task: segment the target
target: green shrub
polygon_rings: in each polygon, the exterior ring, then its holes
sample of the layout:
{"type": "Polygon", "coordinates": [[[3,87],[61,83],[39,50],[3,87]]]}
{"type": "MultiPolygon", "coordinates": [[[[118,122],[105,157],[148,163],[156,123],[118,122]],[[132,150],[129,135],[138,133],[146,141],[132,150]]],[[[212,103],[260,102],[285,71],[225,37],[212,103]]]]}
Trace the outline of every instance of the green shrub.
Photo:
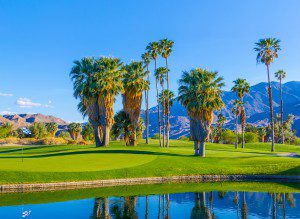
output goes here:
{"type": "Polygon", "coordinates": [[[159,139],[159,135],[160,134],[156,133],[152,136],[152,139],[159,139]]]}
{"type": "Polygon", "coordinates": [[[66,139],[70,139],[71,137],[69,132],[65,131],[61,131],[58,136],[60,138],[62,138],[66,140],[66,139]]]}
{"type": "Polygon", "coordinates": [[[236,137],[234,131],[232,131],[228,129],[226,130],[223,132],[222,131],[221,138],[222,142],[225,144],[234,144],[236,139],[236,137]]]}
{"type": "Polygon", "coordinates": [[[31,136],[37,139],[41,139],[46,137],[48,134],[45,124],[43,123],[34,122],[29,128],[29,129],[31,132],[31,136]]]}
{"type": "Polygon", "coordinates": [[[82,132],[82,136],[84,140],[89,141],[93,141],[94,139],[94,131],[92,125],[89,123],[87,123],[83,128],[82,132]]]}
{"type": "Polygon", "coordinates": [[[294,145],[300,145],[300,138],[296,137],[293,142],[294,145]]]}
{"type": "Polygon", "coordinates": [[[0,138],[6,138],[12,136],[12,131],[13,133],[12,128],[13,128],[11,124],[10,123],[6,123],[0,126],[0,138]]]}
{"type": "Polygon", "coordinates": [[[251,132],[246,132],[244,138],[245,136],[245,142],[248,143],[252,143],[259,142],[259,139],[258,134],[251,132]]]}
{"type": "Polygon", "coordinates": [[[178,139],[178,140],[189,141],[190,140],[189,137],[182,135],[184,136],[180,136],[178,139]]]}

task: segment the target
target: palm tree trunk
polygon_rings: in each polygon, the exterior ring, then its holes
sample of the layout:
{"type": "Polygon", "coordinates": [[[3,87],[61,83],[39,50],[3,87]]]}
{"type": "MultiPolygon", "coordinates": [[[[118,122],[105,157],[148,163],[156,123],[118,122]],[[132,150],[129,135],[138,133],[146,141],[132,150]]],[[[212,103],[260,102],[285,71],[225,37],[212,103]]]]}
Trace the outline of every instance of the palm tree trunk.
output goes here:
{"type": "MultiPolygon", "coordinates": [[[[158,116],[158,120],[159,134],[158,132],[159,136],[159,139],[160,147],[162,147],[161,136],[161,124],[160,113],[160,109],[159,98],[158,100],[159,96],[158,83],[158,79],[156,79],[156,96],[157,100],[158,116]]],[[[156,59],[155,61],[155,73],[156,71],[157,65],[156,63],[156,59]]]]}
{"type": "Polygon", "coordinates": [[[204,140],[200,142],[200,146],[199,155],[203,157],[205,157],[205,141],[204,140]]]}
{"type": "MultiPolygon", "coordinates": [[[[169,101],[170,103],[170,98],[168,95],[167,100],[168,100],[167,103],[166,107],[167,111],[167,130],[166,143],[166,147],[169,147],[170,130],[170,108],[169,101]]],[[[167,90],[170,91],[169,84],[168,62],[168,59],[167,58],[165,59],[166,63],[167,72],[166,76],[167,86],[167,90]]]]}
{"type": "Polygon", "coordinates": [[[235,115],[236,116],[235,121],[235,130],[236,138],[235,145],[235,149],[239,148],[238,147],[238,117],[239,116],[235,115]]]}
{"type": "MultiPolygon", "coordinates": [[[[149,144],[149,92],[147,89],[145,92],[146,109],[146,144],[149,144]]],[[[149,78],[149,73],[148,76],[148,82],[150,81],[149,78]]],[[[148,68],[148,64],[147,67],[147,72],[149,72],[148,68]]]]}
{"type": "Polygon", "coordinates": [[[105,147],[109,145],[109,140],[110,128],[106,125],[107,126],[103,126],[103,137],[102,146],[106,146],[105,147]]]}
{"type": "Polygon", "coordinates": [[[282,80],[280,77],[280,96],[281,102],[280,100],[281,108],[281,126],[282,140],[282,144],[284,144],[285,140],[284,131],[284,126],[283,128],[284,124],[284,123],[283,119],[284,121],[283,114],[283,101],[282,86],[282,80]]]}
{"type": "Polygon", "coordinates": [[[269,65],[265,65],[267,66],[268,82],[268,91],[269,97],[270,113],[270,121],[272,133],[272,141],[271,152],[274,152],[275,150],[275,145],[274,140],[275,142],[274,137],[275,139],[274,133],[275,135],[274,128],[274,114],[273,109],[272,92],[271,83],[270,78],[269,65]]]}
{"type": "MultiPolygon", "coordinates": [[[[163,95],[162,106],[162,112],[163,110],[162,115],[162,127],[163,135],[162,144],[164,148],[165,146],[165,134],[166,136],[165,129],[166,131],[165,126],[165,112],[166,108],[165,110],[166,105],[165,107],[166,102],[164,96],[165,95],[163,95]]],[[[164,84],[162,84],[162,94],[165,94],[164,93],[164,84]]]]}
{"type": "Polygon", "coordinates": [[[93,126],[95,141],[96,147],[102,146],[101,145],[101,143],[99,131],[99,126],[97,124],[93,124],[93,126]]]}
{"type": "Polygon", "coordinates": [[[198,156],[199,154],[199,146],[198,141],[194,141],[194,145],[195,155],[198,156]]]}
{"type": "Polygon", "coordinates": [[[245,146],[244,133],[244,128],[245,130],[244,125],[243,123],[242,126],[242,147],[244,150],[245,146]]]}

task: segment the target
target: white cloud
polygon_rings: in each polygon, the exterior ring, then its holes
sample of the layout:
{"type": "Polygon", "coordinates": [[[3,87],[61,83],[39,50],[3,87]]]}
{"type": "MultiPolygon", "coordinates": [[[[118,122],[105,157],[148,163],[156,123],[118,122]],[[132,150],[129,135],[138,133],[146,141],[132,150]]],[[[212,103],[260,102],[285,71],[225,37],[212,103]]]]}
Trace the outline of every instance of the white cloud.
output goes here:
{"type": "Polygon", "coordinates": [[[49,104],[43,104],[31,101],[31,99],[27,98],[19,98],[16,102],[17,105],[22,108],[40,107],[48,108],[52,108],[53,107],[49,104]]]}
{"type": "Polygon", "coordinates": [[[0,113],[2,115],[10,115],[17,114],[15,112],[7,111],[3,111],[1,112],[0,113]]]}
{"type": "Polygon", "coordinates": [[[7,93],[1,93],[0,91],[0,96],[5,97],[9,97],[13,96],[13,94],[7,93]]]}

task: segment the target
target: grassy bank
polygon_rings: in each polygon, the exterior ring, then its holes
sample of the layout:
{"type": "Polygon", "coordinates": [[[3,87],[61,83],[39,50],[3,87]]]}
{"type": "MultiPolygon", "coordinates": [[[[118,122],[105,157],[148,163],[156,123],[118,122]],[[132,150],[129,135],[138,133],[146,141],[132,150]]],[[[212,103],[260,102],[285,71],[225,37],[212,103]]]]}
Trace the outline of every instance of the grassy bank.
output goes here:
{"type": "Polygon", "coordinates": [[[193,149],[192,142],[180,141],[171,141],[171,147],[168,149],[162,149],[157,146],[159,142],[151,141],[149,145],[141,144],[137,147],[127,147],[123,146],[123,142],[112,142],[110,148],[96,148],[93,146],[79,146],[75,145],[59,146],[25,146],[23,152],[23,160],[21,146],[3,147],[0,148],[0,183],[19,183],[42,182],[72,181],[139,177],[183,175],[218,174],[267,174],[290,175],[300,175],[300,159],[295,157],[277,156],[278,154],[295,153],[300,155],[300,147],[287,145],[276,145],[276,153],[270,153],[270,145],[266,143],[246,144],[246,149],[234,149],[234,145],[207,144],[207,158],[202,158],[193,156],[193,149]]]}
{"type": "Polygon", "coordinates": [[[60,191],[54,191],[31,193],[22,193],[0,194],[0,206],[6,206],[26,204],[34,204],[65,201],[72,200],[76,200],[97,197],[124,196],[141,196],[159,194],[194,192],[226,191],[242,191],[253,192],[298,193],[300,192],[300,185],[296,183],[281,183],[259,182],[216,182],[212,183],[188,183],[166,184],[146,185],[124,186],[111,187],[91,189],[72,190],[60,191]]]}

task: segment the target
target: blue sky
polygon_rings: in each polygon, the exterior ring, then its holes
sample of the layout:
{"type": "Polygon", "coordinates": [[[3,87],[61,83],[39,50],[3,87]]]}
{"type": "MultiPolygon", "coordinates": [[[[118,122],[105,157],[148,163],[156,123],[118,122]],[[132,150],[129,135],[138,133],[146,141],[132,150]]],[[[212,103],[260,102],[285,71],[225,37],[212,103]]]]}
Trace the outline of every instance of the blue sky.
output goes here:
{"type": "MultiPolygon", "coordinates": [[[[77,111],[76,106],[77,102],[72,95],[72,84],[69,78],[69,74],[73,60],[88,56],[110,55],[121,58],[125,63],[134,60],[139,60],[148,42],[167,37],[175,42],[174,51],[169,60],[170,69],[171,89],[176,92],[182,71],[197,67],[207,68],[211,70],[217,70],[225,79],[227,91],[232,85],[232,81],[239,77],[246,78],[252,85],[266,80],[265,66],[256,64],[256,55],[253,50],[254,44],[258,39],[266,37],[275,37],[282,40],[280,56],[271,67],[272,73],[279,69],[284,69],[287,73],[286,81],[300,80],[299,73],[300,64],[299,60],[300,42],[300,1],[296,0],[260,0],[202,1],[196,0],[192,1],[158,0],[147,1],[139,0],[114,1],[104,0],[93,1],[59,0],[29,0],[25,1],[11,0],[0,0],[0,113],[41,113],[58,116],[68,121],[82,121],[82,117],[77,111]]],[[[150,105],[155,106],[155,94],[154,83],[151,84],[150,105]]],[[[122,108],[120,97],[118,97],[115,107],[117,111],[122,108]]],[[[163,65],[163,60],[159,60],[159,65],[163,65]]],[[[152,74],[150,81],[154,82],[152,74]]]]}

